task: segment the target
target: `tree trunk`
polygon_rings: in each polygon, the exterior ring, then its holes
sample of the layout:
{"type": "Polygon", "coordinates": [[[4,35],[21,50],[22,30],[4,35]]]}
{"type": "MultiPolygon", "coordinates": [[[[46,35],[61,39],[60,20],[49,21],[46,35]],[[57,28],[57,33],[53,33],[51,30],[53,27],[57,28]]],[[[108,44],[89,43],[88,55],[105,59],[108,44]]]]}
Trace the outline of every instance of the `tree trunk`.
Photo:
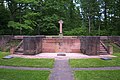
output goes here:
{"type": "Polygon", "coordinates": [[[105,28],[107,28],[107,4],[105,0],[105,3],[104,10],[105,8],[104,13],[105,19],[104,20],[105,24],[105,28]]]}
{"type": "Polygon", "coordinates": [[[91,20],[89,16],[89,35],[91,32],[91,20]]]}

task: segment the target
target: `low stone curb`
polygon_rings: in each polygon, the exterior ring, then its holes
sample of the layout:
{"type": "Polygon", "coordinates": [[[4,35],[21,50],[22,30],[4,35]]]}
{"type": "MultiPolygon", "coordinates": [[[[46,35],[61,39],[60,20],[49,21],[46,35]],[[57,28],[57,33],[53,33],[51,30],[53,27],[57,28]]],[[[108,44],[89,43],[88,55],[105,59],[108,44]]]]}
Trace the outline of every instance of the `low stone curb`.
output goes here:
{"type": "Polygon", "coordinates": [[[82,70],[120,70],[120,67],[101,67],[97,68],[71,68],[75,71],[82,70]]]}
{"type": "MultiPolygon", "coordinates": [[[[7,66],[0,66],[0,68],[8,69],[12,69],[25,70],[47,70],[52,71],[54,69],[50,68],[40,68],[26,67],[21,67],[7,66]]],[[[81,70],[120,70],[120,67],[100,67],[96,68],[70,68],[74,71],[81,70]]]]}
{"type": "Polygon", "coordinates": [[[47,68],[39,68],[27,67],[20,67],[8,66],[0,66],[0,68],[8,69],[12,69],[23,70],[47,70],[51,71],[53,69],[47,68]]]}

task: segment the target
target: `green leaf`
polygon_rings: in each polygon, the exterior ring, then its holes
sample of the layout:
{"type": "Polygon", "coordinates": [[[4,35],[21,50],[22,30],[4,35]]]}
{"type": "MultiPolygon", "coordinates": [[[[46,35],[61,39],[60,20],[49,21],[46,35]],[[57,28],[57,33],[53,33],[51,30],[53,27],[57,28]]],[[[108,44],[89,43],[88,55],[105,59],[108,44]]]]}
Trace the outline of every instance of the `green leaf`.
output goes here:
{"type": "Polygon", "coordinates": [[[8,27],[11,27],[15,29],[23,29],[21,28],[25,29],[28,29],[33,30],[33,28],[25,24],[17,23],[19,22],[9,21],[8,23],[8,27]]]}

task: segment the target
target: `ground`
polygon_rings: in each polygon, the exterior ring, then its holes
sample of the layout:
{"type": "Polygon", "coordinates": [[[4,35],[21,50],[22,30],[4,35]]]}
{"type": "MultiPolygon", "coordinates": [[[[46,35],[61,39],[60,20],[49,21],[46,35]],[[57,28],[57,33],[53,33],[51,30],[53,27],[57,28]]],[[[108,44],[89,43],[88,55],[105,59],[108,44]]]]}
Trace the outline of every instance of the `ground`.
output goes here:
{"type": "Polygon", "coordinates": [[[91,71],[93,70],[86,71],[82,70],[84,71],[76,71],[74,72],[75,78],[75,80],[119,80],[120,78],[120,70],[99,70],[91,71]]]}
{"type": "MultiPolygon", "coordinates": [[[[13,79],[16,80],[25,80],[29,78],[32,80],[34,79],[37,80],[73,80],[119,80],[120,76],[120,58],[119,60],[120,54],[118,53],[117,53],[113,55],[118,57],[113,57],[112,60],[105,61],[100,59],[101,56],[93,57],[95,56],[87,56],[83,57],[83,55],[81,55],[81,57],[75,54],[73,57],[73,54],[67,54],[67,56],[56,56],[56,57],[52,55],[51,57],[53,58],[49,59],[46,59],[44,54],[44,57],[40,59],[37,58],[41,56],[39,55],[38,55],[36,60],[35,57],[30,57],[23,58],[23,55],[22,58],[17,58],[18,56],[16,58],[10,59],[1,59],[5,56],[9,54],[9,53],[4,52],[6,53],[1,52],[0,55],[0,69],[0,80],[7,80],[15,78],[13,79]],[[78,59],[78,56],[80,58],[84,57],[83,58],[85,59],[78,59]],[[65,75],[70,76],[69,79],[65,75]],[[63,75],[61,74],[66,73],[63,75]],[[76,57],[77,59],[74,59],[76,57]],[[54,57],[55,59],[55,60],[53,59],[54,57]],[[68,67],[70,68],[67,68],[68,67]],[[8,75],[9,74],[11,75],[8,75]],[[41,76],[43,77],[40,77],[41,76]]],[[[47,57],[50,58],[50,56],[47,57]]],[[[42,55],[43,57],[43,54],[42,55]]]]}
{"type": "Polygon", "coordinates": [[[9,54],[10,53],[6,53],[2,52],[4,53],[0,53],[0,65],[5,66],[17,66],[28,67],[32,67],[45,68],[53,68],[54,63],[54,59],[34,59],[30,58],[32,59],[24,58],[18,58],[6,59],[2,59],[4,55],[5,56],[9,54]]]}
{"type": "Polygon", "coordinates": [[[99,58],[85,59],[72,59],[69,61],[71,66],[71,67],[75,68],[79,68],[84,67],[82,68],[96,67],[109,67],[120,66],[120,58],[116,57],[114,58],[111,59],[113,60],[103,60],[99,58]]]}
{"type": "Polygon", "coordinates": [[[24,70],[20,70],[6,69],[0,69],[0,80],[48,80],[49,79],[50,71],[38,71],[24,70]]]}

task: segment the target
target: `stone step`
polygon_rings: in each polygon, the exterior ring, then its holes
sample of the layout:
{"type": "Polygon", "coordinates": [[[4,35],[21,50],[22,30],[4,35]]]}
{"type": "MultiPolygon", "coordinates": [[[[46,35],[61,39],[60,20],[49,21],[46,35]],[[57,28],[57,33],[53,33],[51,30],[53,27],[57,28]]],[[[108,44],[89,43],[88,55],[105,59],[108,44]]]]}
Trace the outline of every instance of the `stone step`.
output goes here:
{"type": "Polygon", "coordinates": [[[99,50],[102,52],[108,52],[105,50],[99,50]]]}
{"type": "Polygon", "coordinates": [[[101,50],[105,50],[107,49],[101,48],[99,49],[101,50]]]}
{"type": "Polygon", "coordinates": [[[23,52],[15,52],[15,54],[22,55],[23,55],[23,52]]]}
{"type": "Polygon", "coordinates": [[[20,50],[20,51],[24,49],[22,48],[17,49],[20,50]]]}
{"type": "Polygon", "coordinates": [[[104,51],[99,51],[102,52],[108,52],[106,50],[104,51]]]}
{"type": "Polygon", "coordinates": [[[99,46],[102,47],[104,46],[99,46]]]}
{"type": "Polygon", "coordinates": [[[16,50],[18,51],[14,51],[16,52],[23,53],[23,50],[16,50]]]}
{"type": "Polygon", "coordinates": [[[105,48],[102,46],[100,46],[100,48],[105,48]]]}
{"type": "Polygon", "coordinates": [[[104,53],[100,53],[100,55],[107,55],[109,53],[105,52],[104,53]]]}
{"type": "Polygon", "coordinates": [[[18,48],[21,49],[23,49],[23,47],[18,48]]]}
{"type": "Polygon", "coordinates": [[[104,47],[99,47],[102,48],[104,49],[104,47]]]}
{"type": "Polygon", "coordinates": [[[100,47],[103,47],[101,44],[100,47]]]}

